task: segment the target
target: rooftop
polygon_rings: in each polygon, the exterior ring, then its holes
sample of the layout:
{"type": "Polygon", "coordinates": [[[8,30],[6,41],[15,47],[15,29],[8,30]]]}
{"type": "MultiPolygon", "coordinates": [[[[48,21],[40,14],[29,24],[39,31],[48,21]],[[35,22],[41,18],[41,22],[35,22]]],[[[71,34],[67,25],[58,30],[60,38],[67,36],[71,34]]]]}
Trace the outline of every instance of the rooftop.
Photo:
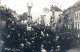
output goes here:
{"type": "Polygon", "coordinates": [[[53,8],[50,10],[55,9],[55,11],[63,11],[61,9],[56,6],[52,6],[54,5],[50,6],[53,8]]]}

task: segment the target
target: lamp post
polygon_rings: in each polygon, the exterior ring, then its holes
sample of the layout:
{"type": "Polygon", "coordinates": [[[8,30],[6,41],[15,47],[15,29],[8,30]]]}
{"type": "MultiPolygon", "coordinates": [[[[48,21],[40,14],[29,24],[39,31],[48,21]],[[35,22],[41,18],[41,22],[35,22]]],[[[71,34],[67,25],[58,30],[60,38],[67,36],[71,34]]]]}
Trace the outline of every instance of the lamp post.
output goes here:
{"type": "Polygon", "coordinates": [[[30,14],[32,6],[33,6],[33,3],[27,3],[28,11],[28,15],[30,16],[32,14],[30,14]]]}
{"type": "Polygon", "coordinates": [[[27,3],[28,11],[28,22],[32,21],[31,14],[31,9],[33,5],[33,3],[27,3]]]}
{"type": "Polygon", "coordinates": [[[31,9],[33,5],[33,3],[27,3],[28,11],[28,19],[27,26],[27,30],[30,30],[31,32],[31,28],[32,18],[31,13],[31,9]]]}

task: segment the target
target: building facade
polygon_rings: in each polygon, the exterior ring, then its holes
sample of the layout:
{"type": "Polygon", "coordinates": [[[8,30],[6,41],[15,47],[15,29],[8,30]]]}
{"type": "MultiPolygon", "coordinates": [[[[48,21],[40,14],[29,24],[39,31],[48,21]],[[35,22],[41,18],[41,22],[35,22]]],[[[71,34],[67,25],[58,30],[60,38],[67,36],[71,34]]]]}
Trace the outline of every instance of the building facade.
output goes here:
{"type": "Polygon", "coordinates": [[[73,5],[71,6],[63,12],[64,16],[63,23],[63,25],[69,29],[79,29],[80,28],[79,26],[79,22],[80,18],[79,20],[80,15],[79,17],[80,13],[79,15],[80,11],[79,13],[80,7],[80,1],[78,1],[73,5]]]}
{"type": "Polygon", "coordinates": [[[50,23],[51,29],[53,30],[57,27],[57,23],[59,19],[59,15],[62,14],[62,10],[56,6],[53,6],[52,4],[51,8],[52,16],[51,14],[50,23]]]}
{"type": "Polygon", "coordinates": [[[62,12],[62,10],[56,6],[54,6],[52,5],[49,12],[45,13],[44,22],[45,22],[45,26],[57,27],[56,26],[59,19],[59,16],[62,12]]]}
{"type": "Polygon", "coordinates": [[[80,8],[79,8],[75,10],[74,15],[74,28],[78,29],[79,31],[80,27],[80,8]]]}

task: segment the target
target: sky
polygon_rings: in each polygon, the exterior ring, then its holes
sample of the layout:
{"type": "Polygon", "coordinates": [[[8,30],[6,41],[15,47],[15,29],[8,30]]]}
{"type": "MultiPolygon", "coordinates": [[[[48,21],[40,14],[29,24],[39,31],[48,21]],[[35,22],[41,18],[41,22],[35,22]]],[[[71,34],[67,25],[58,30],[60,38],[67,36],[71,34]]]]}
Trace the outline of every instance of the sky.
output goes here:
{"type": "Polygon", "coordinates": [[[29,3],[31,1],[33,4],[33,6],[31,10],[31,13],[35,14],[38,13],[38,14],[41,13],[39,14],[43,13],[43,8],[48,7],[46,8],[50,8],[51,4],[56,5],[60,8],[60,5],[62,10],[64,9],[68,9],[67,8],[72,5],[79,0],[1,0],[1,5],[5,5],[10,8],[14,10],[19,14],[21,14],[28,11],[27,7],[27,3],[29,3]]]}

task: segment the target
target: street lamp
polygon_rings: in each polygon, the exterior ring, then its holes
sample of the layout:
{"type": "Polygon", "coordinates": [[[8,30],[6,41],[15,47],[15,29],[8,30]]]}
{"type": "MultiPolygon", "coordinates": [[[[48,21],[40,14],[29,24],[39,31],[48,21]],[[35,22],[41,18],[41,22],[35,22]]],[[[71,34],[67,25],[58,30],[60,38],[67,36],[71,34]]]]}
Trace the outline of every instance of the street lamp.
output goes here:
{"type": "Polygon", "coordinates": [[[27,30],[30,30],[31,32],[31,28],[32,18],[30,11],[31,13],[31,9],[33,5],[33,3],[27,3],[28,11],[28,19],[27,26],[27,30]]]}
{"type": "Polygon", "coordinates": [[[31,10],[31,9],[33,5],[33,3],[27,3],[28,11],[28,21],[29,21],[33,20],[31,18],[31,12],[30,14],[31,10]]]}
{"type": "Polygon", "coordinates": [[[30,16],[31,9],[33,5],[33,3],[27,3],[28,11],[28,15],[30,16]]]}

